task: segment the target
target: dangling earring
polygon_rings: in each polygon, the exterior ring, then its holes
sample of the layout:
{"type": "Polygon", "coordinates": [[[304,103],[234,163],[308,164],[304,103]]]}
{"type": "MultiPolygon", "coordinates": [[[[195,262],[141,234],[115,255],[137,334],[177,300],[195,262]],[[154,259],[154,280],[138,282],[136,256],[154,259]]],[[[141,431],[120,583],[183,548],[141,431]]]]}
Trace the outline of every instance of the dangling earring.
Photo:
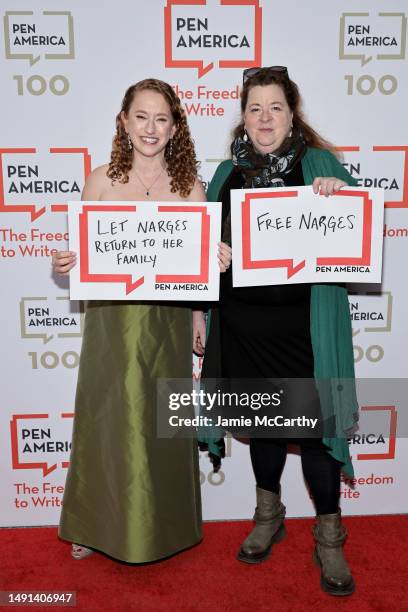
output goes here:
{"type": "Polygon", "coordinates": [[[128,145],[128,149],[131,150],[133,149],[133,144],[129,134],[128,132],[127,137],[128,145]]]}
{"type": "Polygon", "coordinates": [[[173,144],[172,139],[169,139],[169,148],[168,153],[169,157],[172,157],[173,151],[173,144]]]}
{"type": "Polygon", "coordinates": [[[244,131],[243,140],[244,142],[248,142],[249,138],[245,127],[244,126],[244,131]]]}
{"type": "Polygon", "coordinates": [[[291,125],[290,130],[288,136],[288,138],[291,138],[293,133],[293,125],[291,125]]]}

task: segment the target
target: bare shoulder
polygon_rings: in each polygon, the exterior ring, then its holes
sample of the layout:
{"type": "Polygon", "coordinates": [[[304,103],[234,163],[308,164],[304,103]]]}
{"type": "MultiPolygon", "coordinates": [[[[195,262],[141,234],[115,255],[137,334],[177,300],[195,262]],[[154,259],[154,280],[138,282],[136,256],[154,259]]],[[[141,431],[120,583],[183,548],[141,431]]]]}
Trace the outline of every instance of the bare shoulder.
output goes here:
{"type": "Polygon", "coordinates": [[[196,178],[194,185],[187,199],[189,201],[203,202],[207,201],[207,200],[203,184],[199,178],[196,178]]]}
{"type": "Polygon", "coordinates": [[[106,187],[110,185],[111,181],[107,176],[108,164],[105,164],[94,169],[88,177],[87,176],[82,194],[82,200],[98,200],[101,196],[106,187]]]}

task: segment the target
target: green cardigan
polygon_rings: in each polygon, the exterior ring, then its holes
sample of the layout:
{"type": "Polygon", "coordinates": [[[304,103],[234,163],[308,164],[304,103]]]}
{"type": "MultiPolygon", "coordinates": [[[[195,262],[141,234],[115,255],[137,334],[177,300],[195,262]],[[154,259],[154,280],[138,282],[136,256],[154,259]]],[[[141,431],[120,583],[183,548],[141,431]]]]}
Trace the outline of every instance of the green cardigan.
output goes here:
{"type": "MultiPolygon", "coordinates": [[[[310,313],[310,327],[314,361],[314,374],[320,397],[323,419],[334,418],[336,437],[323,438],[323,442],[328,448],[331,455],[343,464],[342,471],[353,477],[353,468],[351,463],[347,438],[347,432],[357,423],[358,407],[355,389],[351,322],[346,288],[328,284],[312,285],[310,313]]],[[[356,185],[355,181],[340,163],[333,154],[328,151],[309,147],[301,162],[305,185],[310,185],[317,176],[327,177],[334,176],[345,181],[350,185],[356,185]]],[[[232,160],[225,160],[218,167],[207,191],[207,200],[218,201],[223,186],[233,170],[232,160]]],[[[207,439],[210,451],[217,452],[217,446],[207,439]]]]}

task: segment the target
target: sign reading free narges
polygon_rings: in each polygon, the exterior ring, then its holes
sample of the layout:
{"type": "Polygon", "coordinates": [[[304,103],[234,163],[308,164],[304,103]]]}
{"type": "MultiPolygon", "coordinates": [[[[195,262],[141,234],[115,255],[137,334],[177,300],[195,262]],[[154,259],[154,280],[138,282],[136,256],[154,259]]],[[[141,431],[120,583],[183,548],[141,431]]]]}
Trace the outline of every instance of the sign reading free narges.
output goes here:
{"type": "Polygon", "coordinates": [[[167,202],[162,203],[142,202],[70,202],[68,211],[70,250],[78,253],[78,264],[70,273],[70,299],[160,300],[218,300],[219,288],[219,272],[217,256],[221,219],[221,207],[219,203],[167,202]]]}
{"type": "Polygon", "coordinates": [[[364,282],[381,283],[383,231],[384,194],[382,189],[344,188],[329,198],[313,192],[312,186],[291,188],[236,190],[231,191],[233,259],[233,286],[244,286],[318,282],[364,282]]]}

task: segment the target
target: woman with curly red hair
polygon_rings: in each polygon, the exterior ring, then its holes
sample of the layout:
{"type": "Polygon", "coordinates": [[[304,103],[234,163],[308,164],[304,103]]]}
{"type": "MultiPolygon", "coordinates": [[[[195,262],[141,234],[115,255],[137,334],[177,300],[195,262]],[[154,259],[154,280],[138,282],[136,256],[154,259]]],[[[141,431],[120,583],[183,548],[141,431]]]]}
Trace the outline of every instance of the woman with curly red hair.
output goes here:
{"type": "MultiPolygon", "coordinates": [[[[157,560],[194,545],[201,540],[201,510],[198,459],[195,439],[158,439],[156,427],[156,384],[158,378],[191,378],[191,312],[186,304],[161,305],[142,303],[100,301],[88,302],[78,380],[71,460],[65,488],[59,533],[62,538],[74,542],[72,554],[75,559],[83,559],[96,549],[120,560],[135,563],[157,560]]],[[[110,164],[96,168],[87,179],[82,200],[153,201],[206,201],[203,186],[198,179],[196,157],[185,114],[171,86],[157,79],[147,79],[128,87],[117,119],[110,164]]],[[[75,253],[59,252],[53,258],[54,271],[67,275],[75,263],[75,253]]],[[[231,256],[229,247],[220,244],[219,263],[222,272],[228,267],[231,256]]]]}

